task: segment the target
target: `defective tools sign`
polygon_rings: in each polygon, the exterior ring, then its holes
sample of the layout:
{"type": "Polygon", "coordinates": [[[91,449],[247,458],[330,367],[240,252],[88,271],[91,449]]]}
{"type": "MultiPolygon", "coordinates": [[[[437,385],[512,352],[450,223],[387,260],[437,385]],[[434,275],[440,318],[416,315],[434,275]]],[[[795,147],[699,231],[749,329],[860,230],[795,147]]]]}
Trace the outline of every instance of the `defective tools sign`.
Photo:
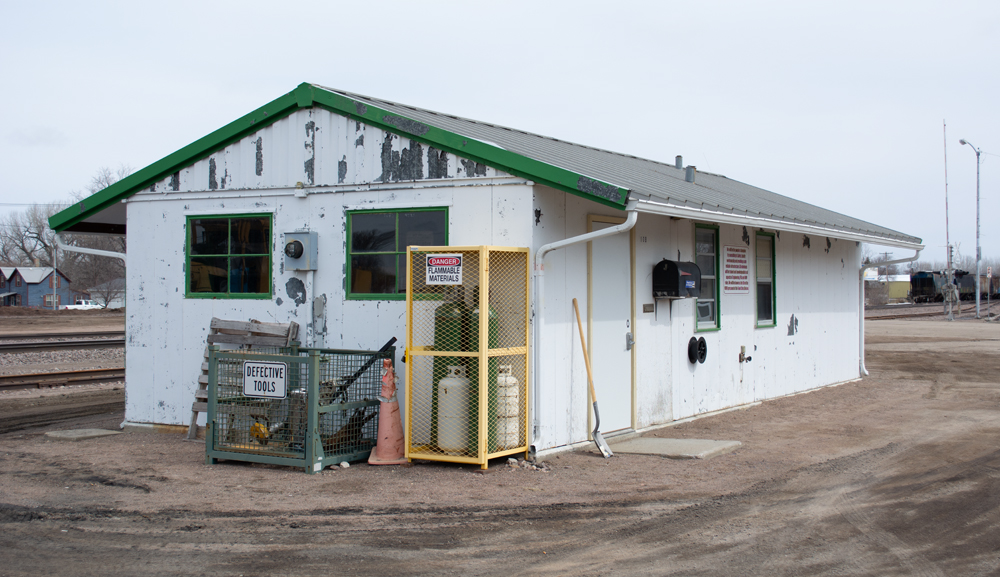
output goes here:
{"type": "Polygon", "coordinates": [[[287,396],[287,363],[244,361],[243,366],[243,395],[249,397],[272,398],[282,399],[287,396]]]}
{"type": "Polygon", "coordinates": [[[723,293],[728,294],[750,294],[749,260],[749,251],[747,247],[737,246],[724,246],[722,271],[723,277],[723,293]]]}
{"type": "Polygon", "coordinates": [[[426,257],[426,275],[425,284],[430,285],[458,285],[462,284],[463,255],[459,254],[428,254],[426,257]]]}

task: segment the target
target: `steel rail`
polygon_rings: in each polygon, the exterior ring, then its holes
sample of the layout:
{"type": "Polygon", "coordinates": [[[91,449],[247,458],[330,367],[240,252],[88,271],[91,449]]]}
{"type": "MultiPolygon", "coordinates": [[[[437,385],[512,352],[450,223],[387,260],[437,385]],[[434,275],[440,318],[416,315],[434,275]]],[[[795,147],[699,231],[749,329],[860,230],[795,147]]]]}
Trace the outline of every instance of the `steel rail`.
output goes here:
{"type": "Polygon", "coordinates": [[[122,348],[125,344],[125,338],[119,339],[99,339],[56,341],[47,341],[24,343],[10,343],[8,344],[0,343],[0,353],[15,353],[52,351],[70,349],[90,349],[113,348],[122,348]]]}
{"type": "Polygon", "coordinates": [[[108,338],[115,337],[124,338],[125,334],[124,330],[117,330],[115,331],[70,332],[48,333],[6,333],[0,334],[0,341],[11,340],[46,339],[87,338],[103,337],[108,338]]]}
{"type": "Polygon", "coordinates": [[[125,376],[125,368],[113,368],[109,369],[99,369],[15,375],[0,375],[0,391],[7,390],[45,388],[49,387],[94,384],[122,380],[125,376]]]}
{"type": "MultiPolygon", "coordinates": [[[[943,316],[947,315],[940,310],[929,312],[920,312],[889,315],[873,315],[864,317],[867,320],[883,320],[900,319],[916,317],[943,316]]],[[[975,311],[975,305],[971,305],[967,308],[962,309],[956,313],[959,314],[975,311]]],[[[936,305],[935,308],[939,308],[936,305]]]]}

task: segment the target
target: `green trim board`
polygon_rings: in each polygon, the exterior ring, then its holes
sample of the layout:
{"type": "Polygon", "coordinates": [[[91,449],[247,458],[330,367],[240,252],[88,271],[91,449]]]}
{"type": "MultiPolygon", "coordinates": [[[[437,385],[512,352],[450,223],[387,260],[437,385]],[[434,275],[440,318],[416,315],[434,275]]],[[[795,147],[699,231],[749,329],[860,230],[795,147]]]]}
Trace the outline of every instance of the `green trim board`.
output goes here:
{"type": "Polygon", "coordinates": [[[213,132],[69,207],[49,218],[49,225],[55,232],[62,232],[116,203],[146,188],[181,169],[209,156],[216,151],[291,114],[300,106],[293,91],[276,99],[229,124],[213,132]]]}
{"type": "MultiPolygon", "coordinates": [[[[713,275],[715,316],[714,323],[710,324],[707,323],[703,324],[698,320],[698,304],[697,299],[695,305],[695,332],[704,332],[721,330],[721,300],[720,296],[721,292],[720,283],[720,229],[718,225],[712,225],[699,223],[695,223],[694,232],[694,245],[695,259],[697,264],[698,256],[697,237],[699,230],[708,230],[713,233],[714,241],[714,268],[713,275]]],[[[705,274],[702,271],[702,287],[704,287],[705,274]]]]}
{"type": "Polygon", "coordinates": [[[242,138],[292,114],[296,110],[319,106],[341,115],[495,168],[601,204],[624,210],[629,193],[627,189],[509,151],[493,145],[401,116],[309,83],[302,83],[295,89],[246,115],[50,217],[49,226],[57,232],[66,231],[93,215],[242,138]]]}
{"type": "MultiPolygon", "coordinates": [[[[269,300],[273,295],[274,251],[274,230],[272,213],[245,213],[247,214],[203,215],[190,215],[186,217],[185,236],[185,298],[200,299],[246,299],[269,300]],[[266,272],[264,280],[267,288],[267,292],[239,291],[232,291],[232,262],[233,258],[254,259],[266,259],[266,272]],[[267,221],[266,251],[245,252],[235,252],[232,243],[233,232],[232,225],[234,220],[245,219],[266,219],[267,221]],[[209,261],[221,259],[225,260],[226,288],[225,292],[191,291],[194,259],[209,261]],[[204,252],[196,254],[192,247],[193,221],[226,221],[226,244],[225,251],[204,252]]],[[[208,284],[210,279],[204,278],[204,282],[208,284]]]]}
{"type": "MultiPolygon", "coordinates": [[[[760,230],[756,232],[755,239],[755,265],[754,270],[755,280],[759,279],[758,272],[758,268],[760,264],[758,252],[759,246],[757,242],[761,237],[768,238],[770,242],[770,253],[768,257],[770,260],[770,267],[771,319],[762,322],[759,317],[760,310],[759,304],[755,302],[755,320],[757,328],[764,328],[775,327],[777,323],[776,296],[776,236],[772,231],[771,233],[760,230]]],[[[759,299],[759,280],[754,285],[756,299],[759,299]]]]}

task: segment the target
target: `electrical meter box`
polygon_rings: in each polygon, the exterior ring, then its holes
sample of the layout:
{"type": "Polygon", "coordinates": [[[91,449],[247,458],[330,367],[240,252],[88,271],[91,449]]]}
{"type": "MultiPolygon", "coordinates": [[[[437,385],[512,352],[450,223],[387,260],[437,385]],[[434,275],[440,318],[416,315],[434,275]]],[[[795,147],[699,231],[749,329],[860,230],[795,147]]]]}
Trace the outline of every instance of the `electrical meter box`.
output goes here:
{"type": "Polygon", "coordinates": [[[654,299],[664,298],[669,299],[699,297],[701,289],[701,272],[697,264],[690,262],[677,262],[664,259],[656,265],[653,270],[652,286],[654,299]]]}
{"type": "Polygon", "coordinates": [[[285,255],[284,270],[316,270],[318,257],[318,237],[316,232],[286,232],[284,236],[285,244],[283,251],[285,255]]]}

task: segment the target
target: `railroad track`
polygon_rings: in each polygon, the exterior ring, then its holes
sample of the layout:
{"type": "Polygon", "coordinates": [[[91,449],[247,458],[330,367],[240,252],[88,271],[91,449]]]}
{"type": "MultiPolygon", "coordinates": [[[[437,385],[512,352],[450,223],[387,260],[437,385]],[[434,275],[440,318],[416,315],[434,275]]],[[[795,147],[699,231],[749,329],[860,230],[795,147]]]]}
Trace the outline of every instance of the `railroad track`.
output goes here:
{"type": "Polygon", "coordinates": [[[0,353],[9,353],[40,352],[71,349],[122,348],[125,344],[125,338],[119,339],[88,339],[61,341],[44,341],[24,343],[0,343],[0,353]]]}
{"type": "Polygon", "coordinates": [[[97,369],[77,371],[56,372],[19,375],[6,375],[0,376],[0,390],[45,388],[49,387],[94,384],[125,379],[125,368],[113,368],[111,369],[97,369]]]}
{"type": "Polygon", "coordinates": [[[44,333],[8,333],[0,335],[0,341],[35,339],[58,339],[81,338],[119,338],[124,339],[125,334],[122,329],[117,331],[102,331],[80,332],[44,333]]]}
{"type": "MultiPolygon", "coordinates": [[[[901,319],[917,317],[940,316],[945,316],[946,314],[941,306],[934,306],[935,310],[926,312],[920,312],[897,314],[865,316],[865,320],[880,320],[901,319]]],[[[959,311],[955,311],[955,315],[959,315],[969,313],[974,313],[976,305],[972,305],[967,308],[963,308],[959,311]]],[[[980,308],[986,308],[984,306],[980,308]]]]}

